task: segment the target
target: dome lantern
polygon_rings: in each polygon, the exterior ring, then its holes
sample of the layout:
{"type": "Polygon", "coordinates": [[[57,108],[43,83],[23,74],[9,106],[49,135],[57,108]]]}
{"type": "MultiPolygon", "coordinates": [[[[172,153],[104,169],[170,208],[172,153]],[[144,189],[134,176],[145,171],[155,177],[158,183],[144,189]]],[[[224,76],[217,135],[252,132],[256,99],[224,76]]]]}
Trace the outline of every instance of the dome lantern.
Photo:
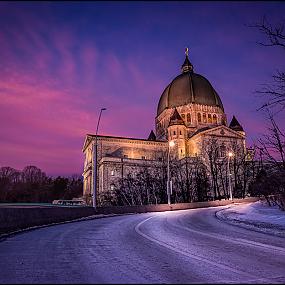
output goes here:
{"type": "Polygon", "coordinates": [[[189,50],[186,46],[185,53],[186,57],[184,62],[181,68],[182,73],[193,72],[193,66],[189,60],[188,55],[189,50]]]}

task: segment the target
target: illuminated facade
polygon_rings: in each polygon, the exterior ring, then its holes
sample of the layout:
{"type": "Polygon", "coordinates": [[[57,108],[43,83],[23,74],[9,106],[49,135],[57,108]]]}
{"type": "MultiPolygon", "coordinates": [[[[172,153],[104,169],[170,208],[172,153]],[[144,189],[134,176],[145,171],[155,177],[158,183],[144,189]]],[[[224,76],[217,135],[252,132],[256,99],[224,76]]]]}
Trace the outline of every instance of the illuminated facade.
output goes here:
{"type": "MultiPolygon", "coordinates": [[[[221,99],[208,80],[204,77],[194,72],[193,67],[188,57],[188,52],[186,52],[186,57],[181,69],[181,74],[174,78],[171,82],[165,89],[160,97],[157,109],[157,115],[155,119],[155,133],[152,131],[147,139],[139,139],[122,137],[104,136],[97,136],[97,163],[98,167],[97,184],[98,193],[110,190],[114,187],[115,180],[123,177],[129,173],[137,173],[144,167],[156,167],[162,160],[164,155],[168,150],[169,142],[173,141],[175,145],[172,152],[175,158],[180,160],[185,158],[204,157],[205,146],[214,138],[220,144],[220,151],[219,155],[223,156],[232,149],[233,142],[245,150],[245,132],[234,116],[231,122],[228,126],[227,119],[221,99]]],[[[85,156],[84,169],[83,175],[84,179],[84,195],[85,197],[93,193],[93,180],[92,176],[93,162],[93,149],[95,141],[95,135],[87,134],[83,148],[83,152],[85,156]]]]}

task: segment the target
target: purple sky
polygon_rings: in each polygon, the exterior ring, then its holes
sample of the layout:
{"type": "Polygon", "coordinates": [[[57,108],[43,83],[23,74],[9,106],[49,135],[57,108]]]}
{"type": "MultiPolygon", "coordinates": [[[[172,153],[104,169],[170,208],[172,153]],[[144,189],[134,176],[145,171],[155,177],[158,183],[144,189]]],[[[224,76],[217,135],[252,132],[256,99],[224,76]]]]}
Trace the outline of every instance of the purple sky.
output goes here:
{"type": "Polygon", "coordinates": [[[259,46],[255,43],[263,38],[257,30],[246,26],[261,19],[264,14],[273,24],[285,19],[285,3],[279,2],[119,2],[70,2],[0,2],[0,166],[9,166],[20,169],[27,165],[36,165],[49,175],[68,175],[82,172],[84,159],[81,151],[86,133],[95,133],[100,108],[107,108],[101,119],[99,133],[108,135],[146,138],[153,127],[159,97],[168,83],[180,73],[180,67],[184,60],[184,48],[189,46],[189,57],[194,67],[194,71],[206,77],[211,83],[222,99],[229,122],[234,114],[247,132],[247,141],[250,145],[266,128],[263,114],[256,112],[262,101],[254,92],[265,83],[270,83],[272,74],[278,69],[285,69],[284,50],[259,46]]]}

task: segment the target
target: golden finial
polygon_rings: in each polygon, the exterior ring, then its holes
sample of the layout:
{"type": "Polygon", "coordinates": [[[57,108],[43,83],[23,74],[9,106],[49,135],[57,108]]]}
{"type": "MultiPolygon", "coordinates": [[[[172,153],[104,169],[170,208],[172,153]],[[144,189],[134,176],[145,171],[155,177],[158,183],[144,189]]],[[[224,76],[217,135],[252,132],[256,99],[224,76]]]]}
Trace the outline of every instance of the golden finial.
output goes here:
{"type": "Polygon", "coordinates": [[[185,49],[185,54],[188,58],[188,54],[189,50],[187,46],[185,49]]]}

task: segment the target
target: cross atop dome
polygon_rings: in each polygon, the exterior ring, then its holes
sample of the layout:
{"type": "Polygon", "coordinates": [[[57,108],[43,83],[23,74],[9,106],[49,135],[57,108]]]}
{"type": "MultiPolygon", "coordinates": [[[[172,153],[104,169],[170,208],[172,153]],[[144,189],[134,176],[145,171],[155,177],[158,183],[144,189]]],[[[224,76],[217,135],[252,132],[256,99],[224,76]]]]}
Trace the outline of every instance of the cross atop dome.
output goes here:
{"type": "Polygon", "coordinates": [[[187,58],[188,56],[188,54],[189,50],[187,46],[185,49],[185,54],[187,58]]]}
{"type": "Polygon", "coordinates": [[[185,53],[186,57],[184,62],[181,68],[182,73],[191,72],[193,72],[193,66],[189,60],[188,56],[189,50],[187,46],[185,49],[185,53]]]}

